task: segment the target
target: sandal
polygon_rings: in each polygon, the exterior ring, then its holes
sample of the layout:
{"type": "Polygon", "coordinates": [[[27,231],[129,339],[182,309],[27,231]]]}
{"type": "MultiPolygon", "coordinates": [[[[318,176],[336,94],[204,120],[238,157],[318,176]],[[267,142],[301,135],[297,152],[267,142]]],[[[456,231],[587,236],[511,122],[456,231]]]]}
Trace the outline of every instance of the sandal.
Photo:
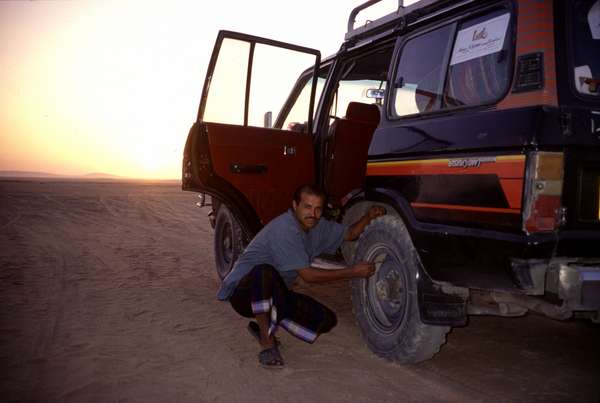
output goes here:
{"type": "MultiPolygon", "coordinates": [[[[255,321],[250,321],[248,324],[247,329],[250,334],[260,343],[260,329],[258,323],[254,322],[255,321]]],[[[281,347],[281,343],[277,337],[274,337],[277,348],[281,347]]]]}
{"type": "Polygon", "coordinates": [[[272,347],[261,351],[258,356],[260,364],[265,368],[281,369],[284,368],[284,362],[279,351],[277,347],[272,347]]]}

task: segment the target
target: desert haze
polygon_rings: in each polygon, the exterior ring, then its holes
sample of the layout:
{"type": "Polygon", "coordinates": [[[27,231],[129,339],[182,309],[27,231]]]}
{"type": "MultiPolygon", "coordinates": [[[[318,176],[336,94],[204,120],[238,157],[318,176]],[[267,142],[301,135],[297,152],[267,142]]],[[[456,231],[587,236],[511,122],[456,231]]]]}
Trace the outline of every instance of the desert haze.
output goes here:
{"type": "Polygon", "coordinates": [[[5,402],[108,401],[270,402],[295,401],[419,402],[520,401],[536,402],[595,401],[600,400],[600,327],[581,321],[559,322],[533,315],[517,319],[473,317],[467,328],[454,328],[438,356],[417,366],[405,367],[376,358],[365,346],[353,320],[348,283],[299,287],[322,301],[338,313],[339,325],[311,346],[280,332],[286,368],[277,372],[263,369],[257,363],[258,344],[245,332],[246,320],[237,316],[227,304],[214,299],[219,283],[214,267],[211,229],[204,210],[195,206],[195,194],[182,192],[178,183],[160,182],[47,180],[5,179],[0,181],[0,395],[5,402]]]}
{"type": "MultiPolygon", "coordinates": [[[[70,179],[84,180],[89,179],[103,179],[126,180],[135,179],[133,178],[129,178],[117,175],[109,174],[101,172],[94,172],[81,175],[66,175],[47,172],[36,171],[6,170],[0,170],[0,178],[23,178],[28,179],[39,178],[70,179]]],[[[153,181],[150,179],[146,179],[146,181],[153,181]]]]}

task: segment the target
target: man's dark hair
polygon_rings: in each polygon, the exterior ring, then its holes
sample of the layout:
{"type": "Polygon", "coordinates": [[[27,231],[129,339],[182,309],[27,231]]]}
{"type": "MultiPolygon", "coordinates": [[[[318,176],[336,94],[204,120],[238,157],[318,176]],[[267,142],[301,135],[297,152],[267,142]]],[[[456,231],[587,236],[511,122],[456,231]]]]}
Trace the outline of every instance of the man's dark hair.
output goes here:
{"type": "Polygon", "coordinates": [[[316,185],[308,184],[303,184],[296,189],[294,193],[293,198],[296,203],[300,203],[302,194],[314,195],[322,198],[323,202],[326,202],[326,195],[324,191],[316,185]]]}

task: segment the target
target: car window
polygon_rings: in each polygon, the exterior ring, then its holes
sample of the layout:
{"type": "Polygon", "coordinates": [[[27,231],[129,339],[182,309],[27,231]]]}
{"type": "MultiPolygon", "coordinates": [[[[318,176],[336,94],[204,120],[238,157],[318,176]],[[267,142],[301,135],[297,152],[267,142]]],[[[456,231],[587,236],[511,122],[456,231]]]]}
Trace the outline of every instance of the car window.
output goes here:
{"type": "Polygon", "coordinates": [[[467,105],[478,105],[494,101],[503,95],[509,84],[511,71],[508,57],[510,42],[507,37],[510,15],[507,11],[499,11],[489,14],[465,21],[459,25],[449,65],[447,82],[444,94],[442,108],[448,108],[467,105]]]}
{"type": "Polygon", "coordinates": [[[574,86],[578,93],[594,97],[600,97],[600,0],[593,1],[587,0],[570,1],[571,13],[571,39],[569,44],[572,48],[573,56],[573,70],[574,86]]]}
{"type": "MultiPolygon", "coordinates": [[[[253,58],[251,85],[250,91],[248,125],[259,127],[264,126],[264,114],[269,113],[277,115],[284,104],[299,76],[307,66],[314,65],[314,55],[293,51],[286,49],[257,43],[253,58]]],[[[310,103],[306,102],[302,107],[303,121],[307,121],[310,103]]],[[[310,87],[308,93],[310,97],[310,87]]]]}
{"type": "Polygon", "coordinates": [[[330,118],[344,118],[349,102],[357,102],[371,104],[383,105],[384,97],[384,93],[387,86],[387,76],[393,50],[393,46],[386,46],[368,54],[347,60],[343,65],[340,71],[340,77],[329,108],[330,118]]]}
{"type": "MultiPolygon", "coordinates": [[[[272,116],[279,114],[296,84],[298,78],[308,66],[314,66],[317,56],[310,52],[243,39],[234,39],[225,37],[220,44],[217,61],[210,77],[206,104],[202,119],[207,122],[254,126],[255,127],[271,127],[272,116]]],[[[295,113],[302,122],[307,121],[309,116],[309,102],[304,102],[297,107],[295,113]]],[[[313,81],[309,81],[307,92],[309,99],[313,81]]]]}
{"type": "Polygon", "coordinates": [[[248,42],[227,38],[222,41],[219,55],[210,84],[210,91],[204,113],[203,120],[210,122],[243,125],[244,121],[245,94],[248,65],[248,53],[250,50],[250,45],[248,42]]]}
{"type": "Polygon", "coordinates": [[[446,57],[449,40],[453,29],[452,25],[448,25],[409,40],[403,48],[395,77],[394,102],[394,111],[396,116],[402,116],[411,114],[427,112],[439,109],[443,86],[443,82],[445,70],[444,61],[446,57]]]}
{"type": "Polygon", "coordinates": [[[338,89],[331,107],[330,114],[330,118],[341,118],[345,115],[349,102],[357,102],[371,104],[373,103],[382,104],[383,98],[374,98],[367,95],[370,94],[369,90],[385,90],[386,84],[384,80],[343,80],[339,82],[338,89]]]}
{"type": "Polygon", "coordinates": [[[497,10],[470,19],[444,26],[409,39],[402,48],[397,66],[394,82],[392,114],[399,117],[464,106],[479,105],[495,101],[505,93],[510,82],[511,67],[509,53],[511,42],[508,37],[511,14],[504,10],[497,10]]]}
{"type": "MultiPolygon", "coordinates": [[[[297,131],[305,131],[307,122],[306,122],[308,106],[310,100],[310,96],[312,85],[312,74],[298,82],[302,89],[299,91],[293,91],[289,98],[296,98],[288,100],[288,102],[293,102],[290,111],[282,110],[282,114],[288,113],[287,114],[280,128],[297,131]]],[[[318,74],[316,86],[313,113],[313,119],[316,112],[316,106],[324,88],[330,65],[320,69],[318,74]]],[[[283,117],[281,117],[276,120],[280,122],[283,117]]]]}

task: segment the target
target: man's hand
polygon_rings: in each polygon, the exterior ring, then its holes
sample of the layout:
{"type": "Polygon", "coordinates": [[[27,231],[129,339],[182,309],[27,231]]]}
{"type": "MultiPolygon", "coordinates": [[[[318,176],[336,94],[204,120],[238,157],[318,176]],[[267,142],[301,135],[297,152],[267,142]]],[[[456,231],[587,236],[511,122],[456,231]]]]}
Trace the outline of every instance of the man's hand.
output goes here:
{"type": "Polygon", "coordinates": [[[357,264],[352,267],[353,276],[357,278],[367,278],[373,275],[374,274],[376,269],[374,264],[372,263],[366,262],[362,262],[357,264]]]}
{"type": "Polygon", "coordinates": [[[351,226],[349,228],[345,235],[344,240],[348,241],[352,241],[357,239],[367,225],[374,219],[381,216],[386,214],[386,209],[381,206],[374,205],[355,223],[351,226]]]}
{"type": "Polygon", "coordinates": [[[368,210],[367,214],[370,220],[372,220],[378,217],[382,216],[386,214],[386,210],[384,207],[380,206],[373,206],[368,210]]]}

